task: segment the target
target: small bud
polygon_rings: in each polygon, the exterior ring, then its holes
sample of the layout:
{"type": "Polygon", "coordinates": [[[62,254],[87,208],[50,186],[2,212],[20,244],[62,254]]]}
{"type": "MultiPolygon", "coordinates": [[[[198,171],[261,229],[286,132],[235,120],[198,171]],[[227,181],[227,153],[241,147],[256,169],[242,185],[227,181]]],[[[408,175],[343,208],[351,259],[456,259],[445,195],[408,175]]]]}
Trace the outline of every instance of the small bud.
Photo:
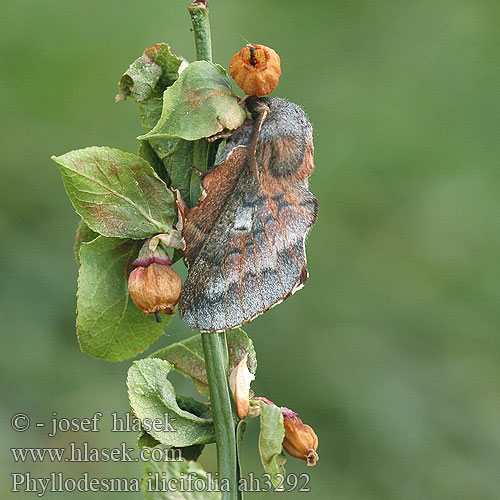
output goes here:
{"type": "Polygon", "coordinates": [[[309,426],[304,424],[296,413],[284,407],[281,408],[284,422],[285,433],[285,437],[282,444],[286,451],[293,457],[305,460],[307,466],[314,466],[319,458],[316,452],[318,445],[318,439],[313,429],[309,426]]]}
{"type": "Polygon", "coordinates": [[[272,49],[263,45],[253,44],[249,44],[233,56],[229,68],[229,72],[239,87],[243,90],[246,95],[255,95],[259,97],[269,94],[275,89],[278,84],[281,73],[280,59],[277,53],[272,49]]]}
{"type": "Polygon", "coordinates": [[[182,288],[182,282],[176,271],[171,268],[172,263],[167,254],[159,244],[153,252],[151,250],[147,239],[138,257],[132,264],[133,269],[129,277],[128,284],[129,293],[134,303],[142,310],[143,314],[155,314],[157,321],[161,321],[160,312],[171,315],[174,314],[174,309],[179,299],[182,288]]]}

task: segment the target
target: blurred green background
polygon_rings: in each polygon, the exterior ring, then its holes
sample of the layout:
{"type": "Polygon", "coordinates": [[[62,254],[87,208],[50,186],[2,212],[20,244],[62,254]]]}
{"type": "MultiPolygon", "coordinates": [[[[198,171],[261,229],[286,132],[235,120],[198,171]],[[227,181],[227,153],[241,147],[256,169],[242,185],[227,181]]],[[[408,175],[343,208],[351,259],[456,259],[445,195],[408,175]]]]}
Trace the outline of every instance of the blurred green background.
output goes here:
{"type": "MultiPolygon", "coordinates": [[[[315,127],[316,169],[310,184],[320,203],[319,219],[308,240],[310,281],[302,291],[245,328],[254,341],[260,363],[254,391],[294,410],[317,431],[320,440],[318,465],[313,469],[294,459],[288,459],[288,472],[311,474],[311,493],[289,493],[286,498],[343,499],[487,500],[500,498],[500,192],[499,185],[500,133],[500,3],[490,0],[359,1],[211,0],[214,60],[227,67],[231,57],[247,40],[272,46],[282,57],[283,75],[276,93],[303,106],[315,127]]],[[[108,145],[135,153],[140,128],[135,104],[114,104],[118,78],[145,47],[162,40],[170,43],[175,53],[192,60],[194,52],[186,1],[76,0],[2,2],[0,40],[1,165],[1,261],[0,298],[2,306],[1,431],[4,498],[35,498],[35,493],[9,493],[12,483],[8,473],[30,471],[34,477],[45,477],[53,470],[78,478],[85,470],[95,477],[140,477],[141,464],[14,464],[8,447],[67,446],[70,441],[90,441],[93,446],[117,447],[123,441],[133,444],[135,435],[110,433],[110,413],[127,411],[125,377],[130,361],[112,365],[80,353],[74,329],[77,268],[71,247],[78,219],[64,191],[60,175],[49,156],[90,145],[108,145]],[[8,425],[14,412],[26,412],[35,421],[47,422],[54,412],[63,417],[90,417],[96,410],[105,413],[100,434],[48,436],[40,428],[17,434],[8,425]]],[[[259,474],[256,421],[251,420],[245,441],[244,469],[259,474]]],[[[188,329],[176,319],[153,348],[187,337],[188,329]]],[[[203,455],[203,466],[213,471],[215,453],[211,445],[203,455]]],[[[88,493],[51,494],[44,498],[88,498],[88,493]]],[[[97,494],[95,498],[141,498],[140,494],[97,494]]],[[[190,382],[180,377],[177,382],[188,391],[190,382]]]]}

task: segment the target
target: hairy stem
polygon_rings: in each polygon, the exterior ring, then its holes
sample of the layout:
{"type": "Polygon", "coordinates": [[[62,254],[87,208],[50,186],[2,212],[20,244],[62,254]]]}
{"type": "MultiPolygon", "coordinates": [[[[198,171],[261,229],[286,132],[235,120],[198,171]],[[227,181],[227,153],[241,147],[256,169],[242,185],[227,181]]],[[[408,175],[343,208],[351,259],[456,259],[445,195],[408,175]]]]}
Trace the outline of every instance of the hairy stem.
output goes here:
{"type": "MultiPolygon", "coordinates": [[[[219,478],[229,479],[229,492],[222,491],[222,500],[238,500],[237,467],[237,459],[235,427],[227,376],[227,366],[228,362],[226,337],[225,333],[201,333],[209,390],[210,399],[215,430],[217,453],[217,462],[219,478]]],[[[201,0],[190,3],[188,8],[191,18],[195,41],[197,59],[211,61],[212,55],[209,18],[208,13],[208,0],[201,0]]],[[[211,145],[203,138],[194,143],[193,165],[198,171],[205,172],[210,168],[210,153],[211,145]]],[[[199,179],[194,172],[191,181],[191,191],[193,194],[195,186],[199,190],[199,179]]]]}

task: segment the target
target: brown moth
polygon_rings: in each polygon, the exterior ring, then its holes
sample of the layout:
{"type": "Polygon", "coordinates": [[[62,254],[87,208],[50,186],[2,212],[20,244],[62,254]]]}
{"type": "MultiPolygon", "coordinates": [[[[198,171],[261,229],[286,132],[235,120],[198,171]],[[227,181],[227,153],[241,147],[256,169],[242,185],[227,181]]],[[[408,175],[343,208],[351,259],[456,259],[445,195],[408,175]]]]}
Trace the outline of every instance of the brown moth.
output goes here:
{"type": "Polygon", "coordinates": [[[306,265],[305,238],[317,217],[317,199],[308,191],[308,178],[314,169],[312,127],[301,107],[281,98],[252,98],[246,101],[254,119],[246,121],[228,140],[216,165],[202,178],[202,194],[198,203],[187,215],[183,231],[186,247],[184,253],[189,269],[179,304],[180,315],[190,327],[209,332],[222,331],[240,326],[284,300],[304,285],[308,277],[306,265]]]}

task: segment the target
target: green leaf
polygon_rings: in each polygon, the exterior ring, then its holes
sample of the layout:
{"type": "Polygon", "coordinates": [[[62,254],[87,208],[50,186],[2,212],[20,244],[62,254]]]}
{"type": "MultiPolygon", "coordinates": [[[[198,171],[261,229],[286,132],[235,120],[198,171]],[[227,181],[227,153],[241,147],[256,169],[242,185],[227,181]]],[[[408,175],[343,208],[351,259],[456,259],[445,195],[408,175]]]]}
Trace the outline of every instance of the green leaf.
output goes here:
{"type": "Polygon", "coordinates": [[[82,244],[79,252],[81,263],[78,282],[77,315],[77,329],[81,350],[93,356],[111,361],[120,361],[134,356],[143,351],[162,334],[165,322],[169,322],[171,317],[166,315],[164,323],[157,324],[153,315],[143,316],[142,312],[131,300],[128,292],[127,283],[129,265],[136,256],[140,247],[140,242],[99,236],[91,242],[82,244]]]}
{"type": "Polygon", "coordinates": [[[181,409],[191,413],[203,419],[210,420],[212,419],[211,409],[209,404],[200,402],[193,398],[189,396],[180,395],[176,395],[176,400],[178,405],[181,409]]]}
{"type": "Polygon", "coordinates": [[[184,447],[178,448],[181,452],[182,456],[184,460],[198,460],[198,459],[201,455],[204,449],[205,445],[200,444],[198,445],[193,445],[188,447],[184,447]]]}
{"type": "Polygon", "coordinates": [[[164,43],[160,43],[145,49],[144,53],[130,65],[129,69],[124,73],[119,82],[119,93],[116,97],[117,102],[123,100],[131,95],[137,102],[142,102],[150,98],[155,95],[160,95],[166,88],[174,83],[178,76],[178,71],[183,59],[172,54],[169,45],[164,43]]]}
{"type": "Polygon", "coordinates": [[[167,379],[168,375],[175,367],[166,360],[151,358],[146,358],[134,362],[128,372],[127,380],[129,399],[133,412],[143,423],[145,419],[158,419],[164,421],[167,414],[173,430],[166,425],[161,430],[147,429],[150,435],[167,446],[184,447],[196,444],[205,444],[215,442],[215,437],[212,419],[203,418],[194,413],[185,410],[178,404],[173,386],[167,379]]]}
{"type": "MultiPolygon", "coordinates": [[[[197,334],[187,339],[177,343],[172,344],[150,355],[153,358],[158,358],[167,360],[174,365],[176,370],[188,377],[192,378],[196,388],[200,393],[208,397],[209,394],[207,378],[202,346],[201,335],[197,334]]],[[[251,373],[255,373],[257,366],[256,356],[252,341],[243,330],[237,329],[227,331],[228,359],[229,359],[228,374],[230,374],[234,368],[243,358],[248,352],[248,367],[251,373]]]]}
{"type": "Polygon", "coordinates": [[[253,374],[255,374],[257,369],[257,362],[256,353],[252,341],[242,329],[237,328],[226,332],[229,362],[228,373],[229,375],[244,357],[246,353],[248,355],[247,363],[249,371],[253,374]]]}
{"type": "MultiPolygon", "coordinates": [[[[191,177],[196,175],[192,170],[193,162],[194,142],[175,138],[167,138],[165,139],[151,139],[147,141],[141,141],[141,143],[149,143],[156,155],[161,161],[168,174],[171,181],[171,187],[179,190],[183,199],[189,207],[195,206],[197,200],[191,196],[191,177]]],[[[163,99],[159,98],[152,98],[141,104],[140,109],[141,122],[145,132],[150,131],[156,124],[161,117],[163,99]]],[[[200,183],[199,175],[197,176],[198,186],[200,183]]]]}
{"type": "Polygon", "coordinates": [[[170,187],[171,181],[164,164],[157,154],[154,149],[151,145],[149,141],[140,141],[138,149],[138,155],[149,163],[153,168],[159,177],[170,187]]]}
{"type": "Polygon", "coordinates": [[[265,471],[270,474],[272,483],[276,487],[280,482],[279,478],[274,478],[277,473],[285,475],[285,470],[284,466],[286,458],[282,451],[282,444],[285,434],[282,414],[281,409],[277,406],[258,401],[261,410],[260,421],[259,450],[262,464],[265,471]]]}
{"type": "Polygon", "coordinates": [[[159,233],[169,233],[175,220],[174,199],[173,194],[145,160],[132,154],[106,147],[92,147],[73,151],[59,157],[51,157],[59,165],[66,189],[76,211],[93,231],[109,237],[143,239],[159,233]]]}
{"type": "MultiPolygon", "coordinates": [[[[190,460],[186,460],[182,462],[173,461],[167,462],[155,462],[151,460],[144,463],[144,474],[142,484],[142,492],[145,500],[221,500],[221,492],[206,490],[215,489],[213,484],[211,488],[209,483],[207,474],[197,462],[190,460]],[[169,489],[163,485],[174,484],[181,485],[182,478],[187,485],[186,477],[191,477],[193,481],[202,480],[207,484],[203,487],[192,488],[193,491],[178,491],[161,491],[169,489]]],[[[219,483],[223,482],[219,479],[219,483]]]]}
{"type": "Polygon", "coordinates": [[[74,248],[75,257],[79,266],[81,263],[79,253],[82,244],[89,242],[93,240],[99,236],[99,234],[91,230],[83,220],[80,220],[75,237],[74,248]]]}
{"type": "Polygon", "coordinates": [[[144,54],[161,67],[162,71],[160,79],[160,87],[161,91],[172,85],[176,81],[178,77],[183,63],[186,63],[183,58],[172,53],[169,45],[165,43],[159,43],[145,49],[144,54]]]}
{"type": "Polygon", "coordinates": [[[149,132],[156,124],[160,119],[163,107],[163,97],[155,97],[148,100],[140,104],[140,118],[142,126],[145,132],[149,132]]]}
{"type": "Polygon", "coordinates": [[[138,434],[137,441],[137,445],[140,449],[147,448],[151,448],[160,447],[164,449],[171,449],[171,456],[178,456],[173,450],[179,450],[184,460],[197,460],[203,451],[205,445],[202,444],[185,447],[174,447],[170,448],[166,447],[153,437],[145,431],[138,434]]]}
{"type": "Polygon", "coordinates": [[[224,68],[207,61],[195,61],[184,70],[174,84],[166,90],[163,96],[163,108],[161,117],[152,130],[139,139],[144,139],[176,137],[188,140],[195,140],[214,135],[226,129],[232,130],[237,128],[244,122],[246,115],[244,110],[239,104],[236,96],[231,89],[231,82],[224,68]]]}
{"type": "Polygon", "coordinates": [[[161,444],[161,443],[145,431],[143,431],[138,434],[137,439],[137,445],[140,449],[147,448],[153,448],[161,444]]]}
{"type": "MultiPolygon", "coordinates": [[[[179,190],[183,199],[190,209],[196,204],[198,197],[194,198],[191,192],[191,177],[196,175],[198,184],[200,184],[200,176],[194,172],[191,168],[193,161],[194,142],[181,139],[175,139],[169,151],[160,151],[160,156],[172,180],[172,187],[179,190]]],[[[150,141],[154,144],[157,141],[150,141]]]]}

